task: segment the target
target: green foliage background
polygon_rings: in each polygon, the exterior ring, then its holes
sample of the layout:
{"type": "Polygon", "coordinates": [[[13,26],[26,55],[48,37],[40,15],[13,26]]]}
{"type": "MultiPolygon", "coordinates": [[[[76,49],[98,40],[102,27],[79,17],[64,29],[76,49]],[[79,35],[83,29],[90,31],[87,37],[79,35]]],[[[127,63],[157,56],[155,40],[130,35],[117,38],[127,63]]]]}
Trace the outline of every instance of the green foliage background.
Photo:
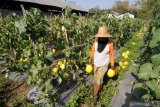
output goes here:
{"type": "Polygon", "coordinates": [[[42,93],[40,98],[44,99],[48,102],[49,106],[53,106],[56,101],[57,93],[53,89],[54,86],[60,84],[66,80],[63,76],[64,73],[68,72],[70,76],[69,80],[70,79],[76,80],[80,80],[85,77],[85,66],[88,61],[89,54],[90,48],[94,40],[94,36],[97,32],[99,26],[103,25],[107,25],[109,29],[109,33],[113,35],[113,40],[115,44],[115,48],[117,49],[124,46],[125,43],[133,37],[135,32],[139,31],[139,30],[143,25],[141,19],[131,19],[127,17],[123,19],[109,18],[105,15],[100,16],[94,15],[83,17],[85,16],[78,16],[71,13],[71,9],[66,9],[62,16],[46,17],[40,10],[36,9],[32,9],[27,12],[25,17],[18,16],[14,13],[10,15],[5,19],[0,18],[0,51],[1,49],[0,59],[5,62],[3,71],[8,74],[11,72],[15,72],[20,73],[27,72],[28,76],[26,83],[29,85],[33,84],[38,85],[42,93]],[[56,66],[55,63],[56,59],[66,59],[67,62],[65,70],[61,70],[55,75],[52,74],[52,69],[56,66]],[[20,62],[18,60],[21,58],[26,58],[29,60],[20,62]],[[57,51],[54,55],[52,52],[53,48],[57,51]]]}

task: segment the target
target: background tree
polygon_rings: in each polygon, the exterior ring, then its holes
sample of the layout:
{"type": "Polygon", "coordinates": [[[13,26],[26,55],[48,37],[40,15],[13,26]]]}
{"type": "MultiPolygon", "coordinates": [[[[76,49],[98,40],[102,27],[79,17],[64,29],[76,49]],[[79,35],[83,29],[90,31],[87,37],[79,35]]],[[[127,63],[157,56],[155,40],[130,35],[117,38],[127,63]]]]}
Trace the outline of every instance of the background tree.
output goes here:
{"type": "Polygon", "coordinates": [[[138,13],[139,15],[139,10],[136,5],[137,4],[134,4],[130,5],[128,1],[117,1],[116,0],[115,5],[110,9],[121,14],[126,13],[124,12],[129,12],[137,16],[139,16],[138,13]]]}
{"type": "Polygon", "coordinates": [[[136,4],[140,11],[140,13],[139,14],[141,18],[145,19],[149,19],[158,15],[159,13],[160,15],[160,0],[138,0],[136,4]]]}
{"type": "Polygon", "coordinates": [[[128,11],[129,3],[128,1],[123,1],[125,2],[121,1],[116,1],[114,7],[113,5],[112,10],[121,14],[126,13],[124,12],[128,11]]]}
{"type": "Polygon", "coordinates": [[[93,14],[97,16],[99,16],[108,14],[111,10],[109,9],[101,9],[98,7],[97,7],[90,9],[89,12],[91,15],[93,14]]]}

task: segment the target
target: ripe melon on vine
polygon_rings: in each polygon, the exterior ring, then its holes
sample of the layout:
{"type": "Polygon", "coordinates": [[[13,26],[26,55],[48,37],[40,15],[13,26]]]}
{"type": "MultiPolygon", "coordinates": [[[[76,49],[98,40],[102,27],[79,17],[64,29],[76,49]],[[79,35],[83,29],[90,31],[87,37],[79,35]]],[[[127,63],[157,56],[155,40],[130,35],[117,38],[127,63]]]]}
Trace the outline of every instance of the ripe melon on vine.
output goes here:
{"type": "Polygon", "coordinates": [[[131,44],[135,46],[137,44],[135,42],[131,42],[133,43],[131,44]]]}
{"type": "Polygon", "coordinates": [[[66,64],[66,60],[63,60],[63,63],[66,64]]]}
{"type": "Polygon", "coordinates": [[[52,71],[53,73],[57,73],[59,68],[57,67],[53,68],[52,71]]]}
{"type": "Polygon", "coordinates": [[[122,55],[124,58],[126,56],[126,52],[123,52],[122,55]]]}
{"type": "Polygon", "coordinates": [[[59,66],[64,63],[62,61],[58,61],[58,64],[59,66]]]}
{"type": "Polygon", "coordinates": [[[60,67],[63,71],[65,68],[65,64],[61,64],[60,67]]]}
{"type": "Polygon", "coordinates": [[[22,62],[27,62],[28,60],[28,58],[26,58],[22,60],[24,61],[22,62]]]}
{"type": "Polygon", "coordinates": [[[52,49],[52,50],[53,55],[56,51],[55,49],[52,49]]]}
{"type": "Polygon", "coordinates": [[[122,69],[126,69],[128,67],[124,65],[123,64],[122,69]]]}
{"type": "Polygon", "coordinates": [[[126,51],[126,54],[130,54],[130,51],[126,51]]]}
{"type": "Polygon", "coordinates": [[[116,74],[119,74],[120,70],[120,66],[116,66],[115,70],[116,74]]]}
{"type": "Polygon", "coordinates": [[[119,66],[123,66],[123,62],[121,60],[119,63],[119,66]]]}
{"type": "Polygon", "coordinates": [[[66,79],[70,78],[69,77],[69,73],[68,72],[64,72],[63,74],[63,78],[66,79]]]}
{"type": "Polygon", "coordinates": [[[123,64],[125,66],[126,66],[130,63],[128,61],[124,61],[123,64]]]}
{"type": "Polygon", "coordinates": [[[20,58],[18,61],[19,63],[22,62],[23,62],[23,58],[20,58]]]}
{"type": "Polygon", "coordinates": [[[124,57],[126,60],[128,58],[128,54],[127,53],[124,57]]]}

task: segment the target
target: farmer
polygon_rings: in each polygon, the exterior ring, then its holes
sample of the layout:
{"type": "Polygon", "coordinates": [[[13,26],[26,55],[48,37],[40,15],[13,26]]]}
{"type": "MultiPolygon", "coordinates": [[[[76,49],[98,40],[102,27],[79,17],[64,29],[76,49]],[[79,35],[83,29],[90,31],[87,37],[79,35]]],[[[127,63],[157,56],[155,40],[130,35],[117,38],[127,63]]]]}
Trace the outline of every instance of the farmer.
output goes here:
{"type": "Polygon", "coordinates": [[[108,33],[107,28],[106,26],[101,26],[103,27],[99,27],[98,34],[96,34],[96,38],[94,44],[93,42],[92,50],[90,54],[89,65],[91,62],[93,58],[94,60],[94,99],[97,100],[98,94],[102,86],[103,80],[103,78],[105,74],[107,71],[109,63],[111,63],[111,69],[114,69],[114,53],[113,42],[111,40],[112,36],[108,33]]]}

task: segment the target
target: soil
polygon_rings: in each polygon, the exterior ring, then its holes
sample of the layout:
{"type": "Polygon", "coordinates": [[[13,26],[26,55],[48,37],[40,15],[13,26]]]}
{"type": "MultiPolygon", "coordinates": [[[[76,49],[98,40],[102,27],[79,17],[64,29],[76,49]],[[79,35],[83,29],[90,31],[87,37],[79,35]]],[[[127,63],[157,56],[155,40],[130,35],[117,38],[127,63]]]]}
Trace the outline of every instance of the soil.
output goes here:
{"type": "Polygon", "coordinates": [[[28,86],[23,82],[25,81],[17,81],[9,80],[2,77],[4,76],[0,75],[0,106],[7,107],[15,107],[22,104],[23,102],[27,97],[28,96],[26,96],[30,89],[34,87],[32,86],[28,86]]]}

